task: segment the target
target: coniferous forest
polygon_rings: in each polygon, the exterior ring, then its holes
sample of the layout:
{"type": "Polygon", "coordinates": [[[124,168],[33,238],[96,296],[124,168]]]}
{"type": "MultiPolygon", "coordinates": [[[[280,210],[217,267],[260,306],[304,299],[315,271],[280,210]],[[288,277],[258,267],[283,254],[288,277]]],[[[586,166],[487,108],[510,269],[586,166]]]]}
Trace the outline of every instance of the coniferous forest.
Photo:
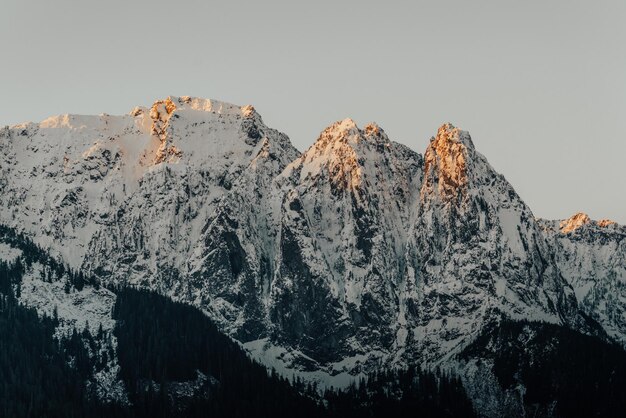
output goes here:
{"type": "Polygon", "coordinates": [[[531,416],[553,415],[563,417],[622,416],[626,410],[626,368],[626,354],[620,346],[595,336],[586,335],[554,324],[506,320],[488,329],[463,351],[462,358],[478,357],[493,361],[493,370],[501,386],[507,390],[521,384],[526,388],[524,403],[531,416]]]}

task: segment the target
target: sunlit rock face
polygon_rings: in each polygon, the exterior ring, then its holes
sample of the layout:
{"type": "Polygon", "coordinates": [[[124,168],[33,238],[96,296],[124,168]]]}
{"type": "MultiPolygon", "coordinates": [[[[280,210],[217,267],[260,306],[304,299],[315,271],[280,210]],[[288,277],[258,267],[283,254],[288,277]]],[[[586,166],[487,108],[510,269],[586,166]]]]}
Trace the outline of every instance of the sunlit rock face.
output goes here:
{"type": "Polygon", "coordinates": [[[562,233],[566,234],[575,230],[591,222],[591,220],[587,214],[583,213],[577,213],[568,219],[560,222],[559,226],[562,233]]]}
{"type": "Polygon", "coordinates": [[[280,339],[296,339],[310,356],[323,349],[322,361],[339,361],[345,357],[360,355],[368,359],[372,352],[385,352],[393,345],[398,327],[397,322],[403,283],[404,261],[403,254],[406,243],[406,227],[413,211],[421,182],[422,157],[407,148],[390,140],[381,128],[372,123],[361,130],[350,120],[343,120],[325,129],[313,146],[283,172],[277,181],[283,197],[278,219],[280,226],[277,269],[271,299],[271,315],[277,322],[276,330],[280,339]]]}
{"type": "Polygon", "coordinates": [[[150,116],[152,120],[151,133],[159,137],[161,144],[156,153],[154,164],[158,164],[163,162],[169,158],[169,162],[176,162],[181,157],[182,152],[172,145],[168,145],[168,140],[169,120],[171,116],[177,108],[176,105],[171,98],[158,101],[153,104],[150,111],[150,116]]]}
{"type": "Polygon", "coordinates": [[[469,343],[487,323],[506,317],[547,321],[590,333],[603,333],[581,318],[581,310],[597,319],[608,334],[622,338],[626,334],[619,302],[624,280],[624,228],[608,221],[594,222],[582,216],[565,223],[538,221],[507,181],[477,151],[469,134],[449,124],[442,125],[423,156],[391,140],[376,123],[361,128],[348,118],[330,125],[302,155],[285,135],[266,126],[254,108],[192,97],[169,97],[148,108],[138,107],[125,116],[58,116],[40,123],[14,126],[0,130],[0,221],[22,231],[76,268],[81,267],[110,284],[128,283],[150,288],[199,307],[266,364],[338,384],[345,384],[350,376],[378,367],[412,363],[443,364],[469,343]]]}
{"type": "Polygon", "coordinates": [[[469,153],[473,151],[473,145],[468,134],[447,123],[440,127],[436,137],[432,138],[425,154],[425,180],[422,192],[422,199],[431,197],[435,194],[446,203],[456,199],[462,199],[467,187],[467,174],[466,161],[470,157],[469,153]]]}

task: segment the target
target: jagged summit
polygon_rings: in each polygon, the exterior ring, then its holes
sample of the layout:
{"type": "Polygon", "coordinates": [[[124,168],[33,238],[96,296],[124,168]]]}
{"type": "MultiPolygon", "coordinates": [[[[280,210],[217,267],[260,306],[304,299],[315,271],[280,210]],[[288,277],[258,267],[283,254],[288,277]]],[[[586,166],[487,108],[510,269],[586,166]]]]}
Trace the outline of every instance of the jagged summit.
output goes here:
{"type": "Polygon", "coordinates": [[[342,189],[359,187],[361,183],[362,171],[355,147],[363,138],[360,130],[352,119],[347,118],[341,121],[336,122],[324,129],[316,141],[300,158],[301,178],[316,177],[329,175],[332,184],[342,189]]]}
{"type": "Polygon", "coordinates": [[[383,129],[374,122],[368,123],[363,129],[359,128],[355,121],[349,117],[345,119],[335,122],[324,129],[314,144],[313,147],[325,147],[332,143],[337,142],[355,144],[364,141],[368,141],[376,143],[381,143],[385,144],[390,142],[390,141],[383,129]]]}
{"type": "Polygon", "coordinates": [[[562,234],[567,234],[576,230],[586,225],[596,225],[597,227],[604,228],[614,225],[618,225],[615,222],[609,219],[602,219],[597,221],[593,220],[585,213],[581,212],[575,214],[566,220],[562,220],[559,224],[559,229],[562,234]]]}
{"type": "Polygon", "coordinates": [[[391,142],[384,130],[374,123],[369,123],[362,129],[358,127],[354,120],[347,118],[332,124],[322,131],[315,143],[302,155],[298,164],[301,168],[300,172],[303,179],[310,176],[317,178],[321,172],[327,173],[331,183],[341,189],[350,189],[354,190],[361,185],[364,178],[369,177],[370,181],[375,181],[377,167],[389,164],[382,162],[390,159],[403,158],[395,154],[406,152],[401,145],[391,142]]]}
{"type": "Polygon", "coordinates": [[[152,119],[167,120],[174,112],[187,111],[193,111],[206,112],[219,115],[226,115],[247,118],[255,118],[262,119],[253,106],[249,105],[240,106],[233,104],[217,100],[186,96],[168,96],[167,98],[156,100],[150,108],[139,106],[135,107],[128,115],[135,117],[148,113],[152,119]]]}
{"type": "Polygon", "coordinates": [[[559,221],[539,222],[511,186],[475,148],[469,134],[448,123],[440,127],[423,156],[394,141],[374,122],[361,128],[350,118],[329,125],[307,151],[299,154],[285,135],[264,125],[253,107],[191,97],[168,97],[123,116],[63,116],[22,128],[0,130],[0,223],[9,225],[78,268],[98,275],[104,283],[142,285],[199,306],[251,351],[286,370],[325,371],[331,376],[348,377],[375,364],[396,365],[415,359],[436,363],[462,349],[496,315],[547,321],[578,328],[577,302],[586,306],[612,334],[626,336],[626,327],[620,301],[626,231],[606,220],[593,223],[584,214],[563,224],[564,231],[584,225],[576,234],[560,233],[559,221]],[[620,292],[608,305],[600,296],[620,292]],[[590,292],[590,278],[600,283],[590,292]],[[601,263],[604,273],[592,275],[601,263]]]}
{"type": "Polygon", "coordinates": [[[324,129],[316,141],[314,146],[320,145],[325,146],[331,142],[358,142],[360,130],[353,119],[347,118],[340,121],[335,122],[324,129]]]}
{"type": "MultiPolygon", "coordinates": [[[[241,106],[219,100],[188,96],[169,96],[164,99],[157,99],[150,107],[140,106],[134,107],[126,116],[137,117],[144,114],[148,114],[160,106],[165,106],[164,110],[170,114],[175,111],[189,110],[207,112],[219,115],[228,115],[237,117],[250,118],[252,117],[261,119],[260,115],[252,105],[245,105],[241,106]]],[[[31,127],[35,125],[45,128],[80,128],[93,123],[97,120],[104,120],[112,118],[123,118],[124,116],[112,115],[105,113],[98,115],[89,115],[66,113],[61,114],[52,115],[38,123],[30,121],[7,126],[11,129],[22,129],[31,127]]]]}
{"type": "Polygon", "coordinates": [[[597,221],[597,225],[600,227],[606,227],[614,225],[617,225],[617,222],[613,221],[614,220],[606,219],[607,218],[597,221]]]}
{"type": "Polygon", "coordinates": [[[469,133],[458,129],[449,123],[445,123],[438,130],[436,137],[432,138],[425,154],[425,180],[422,191],[423,196],[436,190],[444,202],[450,201],[460,195],[465,189],[468,183],[467,164],[474,150],[474,146],[469,133]]]}
{"type": "Polygon", "coordinates": [[[474,145],[469,132],[460,129],[456,127],[452,124],[448,122],[446,122],[439,127],[436,136],[431,138],[431,142],[444,143],[459,143],[463,145],[468,148],[474,149],[474,145]]]}
{"type": "Polygon", "coordinates": [[[590,223],[591,221],[590,217],[586,213],[580,212],[575,214],[571,217],[565,220],[560,223],[560,231],[563,233],[568,233],[574,230],[579,228],[584,225],[590,223]]]}
{"type": "Polygon", "coordinates": [[[167,98],[155,101],[152,107],[152,109],[161,105],[166,105],[169,114],[176,110],[191,110],[208,112],[226,115],[237,115],[246,117],[256,113],[254,107],[250,105],[241,106],[217,100],[187,96],[168,96],[167,98]]]}

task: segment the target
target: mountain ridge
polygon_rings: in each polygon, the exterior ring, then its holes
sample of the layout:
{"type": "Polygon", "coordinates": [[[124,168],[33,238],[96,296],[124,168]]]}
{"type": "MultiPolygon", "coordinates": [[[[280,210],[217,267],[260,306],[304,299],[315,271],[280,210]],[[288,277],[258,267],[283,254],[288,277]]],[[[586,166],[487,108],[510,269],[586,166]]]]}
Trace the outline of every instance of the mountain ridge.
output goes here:
{"type": "Polygon", "coordinates": [[[435,365],[449,364],[488,325],[503,318],[543,321],[626,344],[626,328],[621,301],[626,299],[626,227],[606,221],[595,222],[582,215],[561,222],[538,219],[506,180],[476,149],[470,134],[447,123],[440,127],[423,155],[391,140],[380,126],[368,123],[362,130],[350,118],[331,124],[305,152],[299,152],[284,134],[266,126],[254,108],[183,96],[156,101],[151,108],[136,108],[126,116],[56,117],[37,124],[18,125],[0,131],[0,221],[24,233],[72,266],[99,277],[105,284],[141,286],[198,307],[264,364],[331,385],[346,385],[351,379],[382,366],[435,365]]]}

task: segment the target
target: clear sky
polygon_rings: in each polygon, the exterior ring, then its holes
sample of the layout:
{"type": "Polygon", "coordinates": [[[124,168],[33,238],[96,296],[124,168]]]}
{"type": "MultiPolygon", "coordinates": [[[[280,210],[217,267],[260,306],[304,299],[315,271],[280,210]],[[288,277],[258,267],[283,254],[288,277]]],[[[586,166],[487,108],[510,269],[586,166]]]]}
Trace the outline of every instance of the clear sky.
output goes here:
{"type": "Polygon", "coordinates": [[[193,95],[255,106],[267,124],[288,134],[298,149],[305,150],[324,127],[337,120],[352,116],[360,125],[375,120],[392,138],[422,153],[439,125],[448,121],[470,132],[477,148],[509,180],[538,217],[563,218],[582,210],[595,219],[609,217],[626,225],[626,1],[517,1],[307,1],[63,0],[3,0],[0,9],[0,125],[39,120],[57,113],[121,114],[169,95],[193,95]]]}

